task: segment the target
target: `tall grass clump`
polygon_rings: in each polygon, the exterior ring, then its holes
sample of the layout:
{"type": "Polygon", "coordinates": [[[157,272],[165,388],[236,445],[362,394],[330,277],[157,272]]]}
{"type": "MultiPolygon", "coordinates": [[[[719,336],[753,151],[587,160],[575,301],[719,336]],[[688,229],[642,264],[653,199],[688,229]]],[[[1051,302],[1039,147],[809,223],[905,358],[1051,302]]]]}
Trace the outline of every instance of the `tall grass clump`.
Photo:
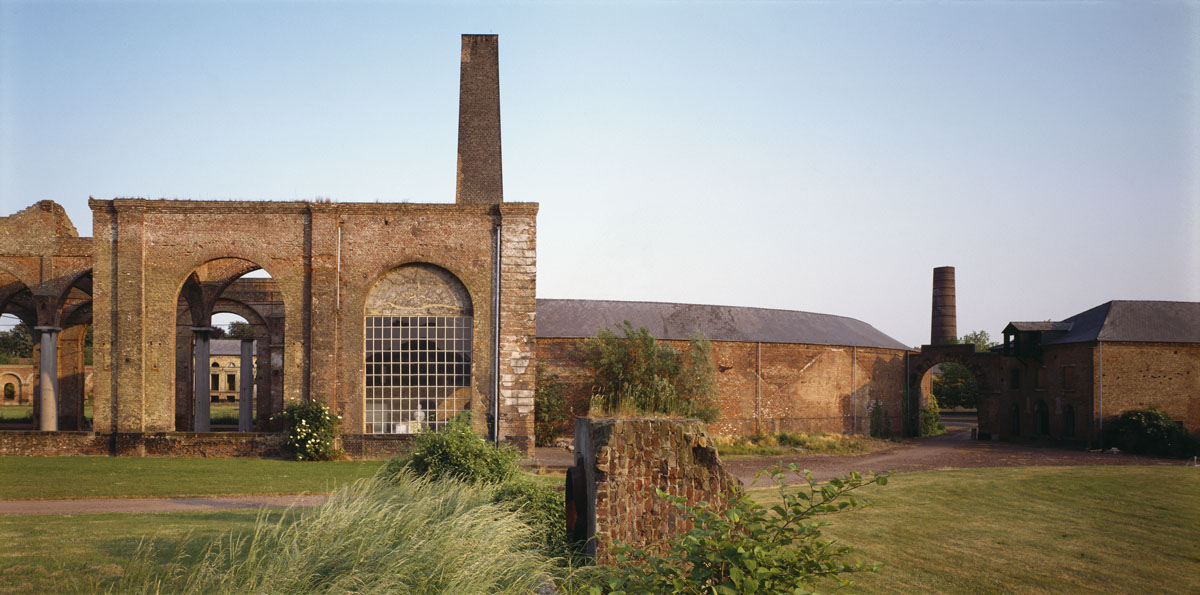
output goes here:
{"type": "Polygon", "coordinates": [[[554,561],[538,550],[537,537],[520,516],[494,502],[496,487],[447,479],[432,481],[403,471],[389,479],[381,474],[341,488],[322,506],[300,514],[292,524],[277,524],[261,514],[252,533],[241,537],[230,536],[214,542],[197,559],[181,554],[164,566],[157,564],[152,546],[144,544],[110,593],[276,593],[529,593],[546,583],[555,571],[554,561]]]}
{"type": "Polygon", "coordinates": [[[716,404],[715,374],[711,356],[711,344],[700,335],[693,336],[686,351],[681,351],[666,343],[658,343],[646,327],[635,328],[627,320],[619,327],[624,336],[620,337],[606,329],[599,329],[597,336],[583,341],[575,353],[591,374],[591,413],[622,416],[658,414],[697,418],[707,422],[714,421],[720,412],[716,404]]]}

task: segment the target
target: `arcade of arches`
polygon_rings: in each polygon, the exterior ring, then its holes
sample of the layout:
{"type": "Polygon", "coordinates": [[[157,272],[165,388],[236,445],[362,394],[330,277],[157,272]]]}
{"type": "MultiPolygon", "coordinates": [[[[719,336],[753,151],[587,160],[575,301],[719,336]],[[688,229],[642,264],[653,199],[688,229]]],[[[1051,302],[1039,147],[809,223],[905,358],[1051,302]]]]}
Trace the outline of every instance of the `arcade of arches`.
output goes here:
{"type": "Polygon", "coordinates": [[[242,430],[272,431],[269,418],[291,400],[317,399],[343,415],[343,446],[354,455],[395,448],[389,437],[439,425],[459,411],[472,410],[478,430],[528,449],[532,442],[536,204],[469,204],[217,202],[118,199],[89,201],[96,238],[80,238],[60,205],[45,200],[0,221],[0,311],[19,317],[39,332],[34,359],[41,379],[34,391],[40,430],[82,429],[82,337],[93,322],[94,384],[94,433],[116,435],[119,454],[144,452],[141,441],[152,434],[209,430],[208,400],[193,397],[209,390],[209,343],[213,314],[225,312],[244,317],[255,333],[244,355],[252,360],[253,414],[239,418],[258,424],[242,430]],[[270,277],[245,276],[262,268],[270,277]],[[498,430],[491,421],[499,410],[498,430]]]}

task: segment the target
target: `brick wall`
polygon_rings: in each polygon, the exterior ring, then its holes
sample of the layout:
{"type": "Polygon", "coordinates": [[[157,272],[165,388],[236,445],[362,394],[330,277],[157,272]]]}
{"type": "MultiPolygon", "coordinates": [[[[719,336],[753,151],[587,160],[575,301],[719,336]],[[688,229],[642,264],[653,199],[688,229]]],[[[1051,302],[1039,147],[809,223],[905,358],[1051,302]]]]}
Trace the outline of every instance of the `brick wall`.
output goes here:
{"type": "MultiPolygon", "coordinates": [[[[715,435],[748,435],[758,432],[801,431],[809,432],[864,433],[869,430],[870,408],[877,399],[886,409],[898,433],[901,421],[901,403],[905,373],[904,350],[794,344],[713,341],[713,352],[720,416],[709,428],[715,435]]],[[[550,372],[559,374],[573,415],[587,415],[588,389],[583,380],[584,371],[572,356],[572,349],[578,339],[539,338],[536,343],[539,361],[550,372]]],[[[668,342],[680,349],[688,347],[685,341],[668,342]]]]}
{"type": "MultiPolygon", "coordinates": [[[[1200,432],[1200,344],[1129,343],[1103,342],[1102,414],[1107,423],[1125,410],[1155,406],[1164,410],[1176,420],[1182,421],[1190,432],[1200,432]]],[[[1100,378],[1093,390],[1100,392],[1100,378]]],[[[1100,359],[1100,349],[1096,349],[1095,358],[1100,359]]]]}

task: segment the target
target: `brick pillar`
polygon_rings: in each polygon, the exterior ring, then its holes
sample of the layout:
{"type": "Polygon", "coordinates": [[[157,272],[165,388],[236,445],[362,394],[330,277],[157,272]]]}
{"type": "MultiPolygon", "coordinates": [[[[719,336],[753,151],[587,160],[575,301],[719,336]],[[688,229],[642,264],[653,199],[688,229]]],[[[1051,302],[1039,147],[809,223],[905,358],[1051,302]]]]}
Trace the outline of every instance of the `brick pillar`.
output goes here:
{"type": "Polygon", "coordinates": [[[498,37],[494,35],[463,35],[460,78],[460,98],[456,203],[503,203],[502,180],[498,56],[498,37]]]}
{"type": "MultiPolygon", "coordinates": [[[[145,429],[145,374],[146,328],[143,323],[146,318],[145,271],[145,207],[143,201],[129,200],[114,209],[115,223],[113,249],[115,261],[107,273],[112,275],[111,280],[105,279],[101,284],[109,283],[114,289],[111,303],[116,319],[113,324],[111,370],[114,377],[111,389],[115,403],[115,417],[110,430],[120,433],[142,433],[145,429]]],[[[108,252],[109,246],[98,242],[95,246],[104,246],[96,252],[108,252]]],[[[98,304],[94,304],[94,312],[103,310],[98,304]]],[[[104,389],[97,388],[98,394],[104,389]]]]}
{"type": "Polygon", "coordinates": [[[314,203],[309,206],[311,220],[310,235],[311,250],[310,257],[311,273],[309,289],[310,312],[308,318],[309,335],[307,339],[308,346],[307,369],[308,387],[307,398],[319,401],[332,407],[336,402],[336,338],[338,334],[338,240],[338,213],[334,204],[314,203]]]}
{"type": "Polygon", "coordinates": [[[109,201],[97,201],[93,199],[88,201],[93,214],[93,284],[92,288],[93,314],[93,430],[98,433],[108,433],[115,430],[112,407],[115,402],[115,385],[113,373],[113,343],[112,330],[115,314],[115,263],[114,256],[116,220],[109,201]]]}
{"type": "Polygon", "coordinates": [[[533,447],[534,433],[534,414],[536,307],[536,221],[537,205],[529,203],[507,203],[499,206],[502,239],[500,265],[500,354],[499,363],[500,385],[500,405],[499,436],[527,452],[533,447]]]}

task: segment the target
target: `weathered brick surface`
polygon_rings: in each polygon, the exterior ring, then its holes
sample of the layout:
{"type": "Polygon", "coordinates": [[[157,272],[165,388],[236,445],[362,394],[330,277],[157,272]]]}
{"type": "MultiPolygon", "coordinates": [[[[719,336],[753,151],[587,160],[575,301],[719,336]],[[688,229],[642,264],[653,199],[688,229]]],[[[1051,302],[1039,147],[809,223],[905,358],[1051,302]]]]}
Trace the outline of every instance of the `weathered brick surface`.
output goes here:
{"type": "Polygon", "coordinates": [[[502,187],[501,128],[499,94],[498,41],[497,35],[463,35],[461,57],[458,156],[456,195],[458,203],[500,203],[503,199],[502,187]]]}
{"type": "Polygon", "coordinates": [[[0,431],[0,456],[96,456],[109,455],[111,451],[111,437],[82,431],[65,431],[51,432],[29,431],[0,431]]]}
{"type": "MultiPolygon", "coordinates": [[[[877,399],[888,410],[896,430],[900,429],[900,411],[905,379],[904,350],[795,344],[713,341],[713,352],[720,416],[709,428],[715,435],[748,435],[760,432],[790,431],[851,433],[868,431],[870,408],[877,399]]],[[[538,359],[549,371],[560,375],[573,415],[586,415],[589,395],[582,379],[585,371],[572,354],[576,339],[541,338],[537,340],[538,359]]],[[[687,349],[686,341],[668,342],[679,349],[687,349]]]]}
{"type": "Polygon", "coordinates": [[[659,489],[672,496],[683,496],[692,504],[704,502],[717,509],[723,506],[729,493],[742,487],[739,480],[724,470],[702,422],[693,420],[578,418],[575,428],[576,469],[584,472],[588,502],[588,535],[596,537],[588,545],[588,551],[599,563],[614,563],[612,548],[619,542],[640,549],[661,550],[673,534],[691,529],[691,523],[679,509],[656,494],[659,489]]]}

